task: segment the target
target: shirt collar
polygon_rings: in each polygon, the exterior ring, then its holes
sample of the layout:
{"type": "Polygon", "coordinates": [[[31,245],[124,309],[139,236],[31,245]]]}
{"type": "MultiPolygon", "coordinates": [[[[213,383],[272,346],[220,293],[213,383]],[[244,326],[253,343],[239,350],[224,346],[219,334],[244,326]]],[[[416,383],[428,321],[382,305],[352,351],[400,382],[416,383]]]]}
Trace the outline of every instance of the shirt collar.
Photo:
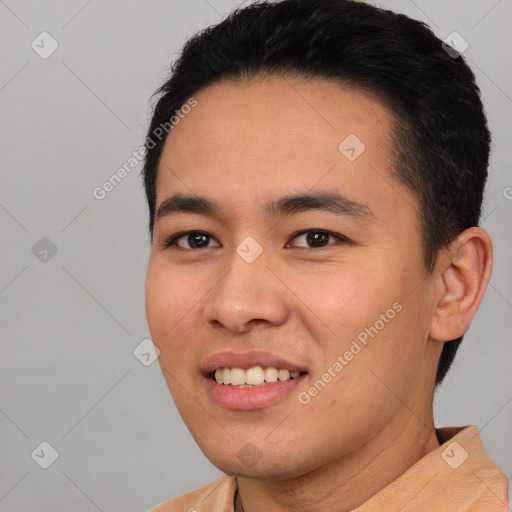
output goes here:
{"type": "Polygon", "coordinates": [[[435,429],[441,446],[423,457],[400,476],[352,512],[381,512],[385,510],[400,510],[400,512],[432,512],[434,503],[438,511],[502,512],[508,510],[507,489],[507,479],[503,471],[490,460],[482,443],[477,426],[472,425],[464,427],[450,427],[435,429]]]}

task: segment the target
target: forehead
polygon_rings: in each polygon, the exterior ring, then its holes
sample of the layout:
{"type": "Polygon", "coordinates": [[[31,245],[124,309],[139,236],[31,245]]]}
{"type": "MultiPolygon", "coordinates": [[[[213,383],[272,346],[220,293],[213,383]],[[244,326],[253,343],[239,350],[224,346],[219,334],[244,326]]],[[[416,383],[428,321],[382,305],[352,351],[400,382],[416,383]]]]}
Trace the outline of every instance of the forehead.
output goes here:
{"type": "MultiPolygon", "coordinates": [[[[260,202],[270,196],[284,195],[291,192],[309,190],[318,185],[323,189],[333,188],[359,202],[377,201],[383,203],[396,201],[398,182],[391,188],[384,183],[391,179],[390,138],[393,116],[389,109],[372,94],[323,79],[300,80],[292,77],[269,77],[249,84],[229,81],[214,84],[194,94],[197,104],[171,131],[166,141],[160,162],[157,183],[157,204],[176,192],[222,196],[233,203],[258,197],[260,202]]],[[[399,195],[407,196],[408,192],[403,189],[399,195]]],[[[413,203],[414,199],[407,197],[408,202],[413,203]]]]}
{"type": "Polygon", "coordinates": [[[291,157],[290,150],[298,157],[318,157],[317,153],[327,151],[337,156],[338,145],[348,134],[356,134],[371,151],[382,147],[387,136],[392,118],[391,112],[374,96],[366,92],[323,79],[300,80],[292,77],[269,77],[255,82],[245,83],[226,81],[213,84],[196,94],[197,105],[171,132],[166,141],[165,150],[172,151],[173,158],[188,157],[198,158],[229,154],[231,159],[268,158],[283,156],[291,157]]]}

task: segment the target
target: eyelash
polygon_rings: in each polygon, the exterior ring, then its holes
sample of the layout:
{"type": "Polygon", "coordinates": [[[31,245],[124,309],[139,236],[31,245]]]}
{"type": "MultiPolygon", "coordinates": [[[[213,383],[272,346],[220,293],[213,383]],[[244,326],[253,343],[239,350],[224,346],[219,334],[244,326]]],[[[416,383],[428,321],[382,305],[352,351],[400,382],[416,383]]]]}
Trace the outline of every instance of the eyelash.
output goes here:
{"type": "MultiPolygon", "coordinates": [[[[204,235],[211,239],[215,238],[203,231],[191,230],[172,235],[161,243],[162,249],[168,249],[177,243],[179,239],[188,235],[195,234],[204,235]]],[[[341,235],[328,231],[320,229],[310,229],[297,232],[292,235],[291,240],[308,233],[319,233],[328,235],[338,239],[338,241],[344,243],[349,242],[349,239],[341,235]]],[[[329,246],[335,244],[328,244],[327,246],[321,247],[297,247],[301,249],[307,249],[318,250],[325,249],[329,246]]],[[[201,249],[206,249],[211,247],[205,247],[197,249],[191,248],[192,249],[187,249],[177,246],[177,249],[188,251],[197,251],[201,249]]]]}

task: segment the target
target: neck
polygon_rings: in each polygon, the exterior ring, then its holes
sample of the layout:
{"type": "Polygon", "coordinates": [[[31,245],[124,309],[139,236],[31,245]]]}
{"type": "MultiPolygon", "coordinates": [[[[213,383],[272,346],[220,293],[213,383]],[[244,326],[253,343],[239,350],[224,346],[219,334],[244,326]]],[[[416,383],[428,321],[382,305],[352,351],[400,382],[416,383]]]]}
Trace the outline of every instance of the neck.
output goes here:
{"type": "Polygon", "coordinates": [[[238,488],[235,512],[259,512],[267,510],[282,512],[299,509],[305,512],[318,512],[328,510],[335,512],[349,512],[358,507],[402,474],[420,459],[440,446],[435,431],[432,417],[428,423],[421,422],[411,414],[410,424],[393,435],[389,429],[357,451],[327,464],[308,473],[291,479],[281,480],[274,478],[267,479],[237,478],[238,488]]]}

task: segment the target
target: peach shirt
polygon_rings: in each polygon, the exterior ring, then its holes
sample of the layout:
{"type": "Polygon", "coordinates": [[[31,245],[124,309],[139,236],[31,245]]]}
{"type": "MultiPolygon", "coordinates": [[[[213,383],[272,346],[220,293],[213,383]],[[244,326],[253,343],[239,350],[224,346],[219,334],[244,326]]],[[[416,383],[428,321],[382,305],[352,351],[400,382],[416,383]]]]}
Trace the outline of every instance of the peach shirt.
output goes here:
{"type": "MultiPolygon", "coordinates": [[[[506,512],[508,508],[506,474],[489,459],[482,444],[477,426],[473,425],[464,427],[449,427],[436,430],[442,445],[418,461],[400,476],[361,505],[351,512],[506,512]]],[[[234,512],[234,501],[237,489],[236,478],[224,475],[218,479],[203,487],[169,500],[154,508],[149,512],[234,512]]]]}

